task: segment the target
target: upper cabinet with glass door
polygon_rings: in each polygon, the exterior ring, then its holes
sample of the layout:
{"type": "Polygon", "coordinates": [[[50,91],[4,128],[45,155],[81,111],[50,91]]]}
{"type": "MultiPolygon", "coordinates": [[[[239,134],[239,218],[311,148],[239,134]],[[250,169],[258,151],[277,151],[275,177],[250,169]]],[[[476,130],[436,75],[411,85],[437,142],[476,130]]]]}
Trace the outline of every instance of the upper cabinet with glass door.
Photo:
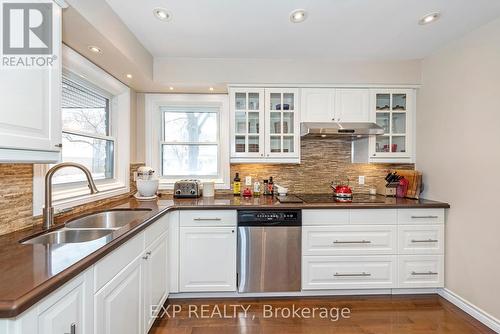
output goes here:
{"type": "Polygon", "coordinates": [[[230,92],[231,114],[231,162],[242,163],[267,162],[280,163],[298,163],[300,159],[300,144],[298,105],[298,89],[269,89],[247,88],[231,88],[230,92]]]}
{"type": "Polygon", "coordinates": [[[370,162],[413,162],[413,140],[412,133],[414,114],[414,103],[415,91],[410,89],[400,90],[389,89],[391,90],[372,90],[372,111],[375,115],[376,123],[384,129],[384,135],[374,137],[370,138],[370,162]]]}

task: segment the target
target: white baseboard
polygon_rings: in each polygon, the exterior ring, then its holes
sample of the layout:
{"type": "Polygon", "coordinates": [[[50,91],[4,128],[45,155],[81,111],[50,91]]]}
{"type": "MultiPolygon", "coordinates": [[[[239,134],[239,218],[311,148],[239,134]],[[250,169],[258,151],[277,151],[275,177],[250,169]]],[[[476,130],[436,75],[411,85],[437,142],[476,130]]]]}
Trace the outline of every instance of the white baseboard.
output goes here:
{"type": "Polygon", "coordinates": [[[483,310],[464,299],[453,292],[445,288],[438,290],[438,294],[445,299],[456,306],[476,319],[494,331],[500,334],[500,320],[494,317],[483,310]]]}

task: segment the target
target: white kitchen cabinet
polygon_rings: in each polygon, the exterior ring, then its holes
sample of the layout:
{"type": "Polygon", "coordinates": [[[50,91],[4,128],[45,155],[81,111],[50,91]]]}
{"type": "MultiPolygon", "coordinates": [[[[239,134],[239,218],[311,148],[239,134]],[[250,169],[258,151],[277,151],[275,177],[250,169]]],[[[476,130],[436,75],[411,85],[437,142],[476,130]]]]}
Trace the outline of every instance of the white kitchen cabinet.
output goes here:
{"type": "Polygon", "coordinates": [[[54,55],[57,57],[51,68],[11,69],[0,69],[0,90],[2,94],[0,101],[0,162],[56,162],[60,160],[60,155],[62,139],[61,126],[61,51],[61,40],[62,36],[61,21],[61,7],[53,5],[53,35],[54,55]]]}
{"type": "Polygon", "coordinates": [[[335,89],[329,88],[301,88],[301,122],[330,122],[335,120],[335,89]]]}
{"type": "Polygon", "coordinates": [[[143,261],[142,257],[138,257],[102,288],[94,297],[95,327],[95,333],[104,334],[113,334],[117,333],[124,334],[132,334],[143,333],[143,321],[144,317],[143,306],[143,285],[142,281],[143,261]]]}
{"type": "Polygon", "coordinates": [[[143,257],[144,261],[144,322],[145,328],[144,332],[147,333],[153,324],[161,308],[168,296],[168,288],[169,284],[168,275],[168,269],[167,250],[168,242],[167,234],[163,234],[154,242],[148,247],[146,247],[146,251],[143,257]]]}
{"type": "Polygon", "coordinates": [[[303,88],[301,91],[301,122],[373,122],[374,120],[370,112],[370,90],[358,88],[354,89],[340,88],[303,88]]]}
{"type": "Polygon", "coordinates": [[[369,162],[392,163],[410,163],[414,162],[414,130],[415,90],[409,89],[393,89],[377,90],[371,90],[371,114],[374,115],[375,122],[384,129],[384,135],[376,136],[369,137],[369,162]]]}
{"type": "Polygon", "coordinates": [[[180,227],[180,292],[187,292],[236,291],[236,254],[237,250],[236,245],[236,227],[180,227]]]}
{"type": "Polygon", "coordinates": [[[288,88],[266,88],[262,89],[250,88],[230,88],[231,140],[231,163],[254,163],[259,162],[266,163],[300,163],[300,105],[298,89],[288,88]]]}
{"type": "Polygon", "coordinates": [[[375,120],[371,117],[370,108],[370,91],[367,89],[335,89],[335,108],[334,117],[337,122],[370,122],[375,120]]]}

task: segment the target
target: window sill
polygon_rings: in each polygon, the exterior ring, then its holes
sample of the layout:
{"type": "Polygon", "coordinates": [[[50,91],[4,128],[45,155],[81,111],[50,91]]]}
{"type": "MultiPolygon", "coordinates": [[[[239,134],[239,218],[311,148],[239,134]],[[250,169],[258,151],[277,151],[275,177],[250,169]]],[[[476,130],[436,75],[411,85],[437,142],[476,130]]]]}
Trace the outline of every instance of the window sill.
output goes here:
{"type": "Polygon", "coordinates": [[[120,182],[113,182],[111,183],[103,184],[96,186],[100,191],[96,194],[90,194],[89,189],[86,185],[81,187],[63,190],[54,190],[53,195],[53,204],[56,213],[69,208],[98,201],[125,194],[130,191],[130,187],[120,182]]]}
{"type": "MultiPolygon", "coordinates": [[[[222,180],[216,180],[210,179],[212,180],[200,180],[202,186],[204,182],[208,182],[213,181],[214,183],[214,188],[217,190],[226,190],[230,189],[230,184],[226,183],[222,180]]],[[[159,185],[159,190],[173,190],[176,180],[166,179],[161,179],[159,185]]]]}

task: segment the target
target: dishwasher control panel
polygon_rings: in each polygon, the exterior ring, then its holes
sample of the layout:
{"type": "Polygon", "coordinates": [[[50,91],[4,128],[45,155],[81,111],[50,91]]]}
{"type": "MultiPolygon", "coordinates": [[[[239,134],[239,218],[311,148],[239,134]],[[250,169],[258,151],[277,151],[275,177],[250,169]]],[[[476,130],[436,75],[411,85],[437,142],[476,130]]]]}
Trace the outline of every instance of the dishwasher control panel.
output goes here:
{"type": "Polygon", "coordinates": [[[241,226],[302,226],[302,219],[301,210],[290,209],[292,210],[238,210],[238,225],[241,226]]]}

